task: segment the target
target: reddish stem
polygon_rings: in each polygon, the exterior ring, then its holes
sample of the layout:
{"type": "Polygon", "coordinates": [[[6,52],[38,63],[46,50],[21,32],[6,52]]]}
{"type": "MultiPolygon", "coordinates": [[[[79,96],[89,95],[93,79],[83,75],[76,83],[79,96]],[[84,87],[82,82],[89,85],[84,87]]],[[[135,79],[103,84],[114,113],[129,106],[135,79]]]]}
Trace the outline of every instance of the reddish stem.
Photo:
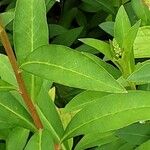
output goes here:
{"type": "Polygon", "coordinates": [[[0,25],[0,38],[2,43],[4,47],[10,62],[16,77],[18,83],[20,94],[21,94],[24,101],[29,111],[37,129],[42,129],[43,127],[42,123],[37,112],[35,107],[31,99],[28,94],[26,89],[25,84],[20,71],[19,70],[19,69],[15,56],[12,48],[8,37],[6,32],[4,28],[0,25]]]}

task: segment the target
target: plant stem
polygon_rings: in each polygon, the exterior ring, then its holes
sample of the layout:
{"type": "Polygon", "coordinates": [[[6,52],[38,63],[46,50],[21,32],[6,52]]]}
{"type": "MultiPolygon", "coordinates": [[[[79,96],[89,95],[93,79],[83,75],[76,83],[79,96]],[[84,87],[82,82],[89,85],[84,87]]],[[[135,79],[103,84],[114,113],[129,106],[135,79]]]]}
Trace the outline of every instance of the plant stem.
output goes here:
{"type": "Polygon", "coordinates": [[[18,83],[19,89],[19,91],[28,109],[37,129],[42,129],[43,127],[42,123],[40,119],[36,109],[31,99],[28,94],[26,89],[25,84],[20,71],[18,65],[12,48],[8,37],[6,32],[4,28],[0,25],[0,38],[2,43],[4,47],[10,62],[16,77],[18,83]]]}

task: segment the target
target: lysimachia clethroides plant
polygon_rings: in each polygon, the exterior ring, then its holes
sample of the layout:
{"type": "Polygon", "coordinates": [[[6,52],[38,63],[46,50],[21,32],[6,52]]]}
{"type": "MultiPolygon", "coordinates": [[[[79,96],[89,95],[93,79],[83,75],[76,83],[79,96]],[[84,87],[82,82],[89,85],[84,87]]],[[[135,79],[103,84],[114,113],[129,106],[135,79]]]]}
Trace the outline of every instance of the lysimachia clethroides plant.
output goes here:
{"type": "MultiPolygon", "coordinates": [[[[46,14],[56,2],[55,0],[17,0],[15,4],[15,9],[11,10],[6,18],[1,19],[0,28],[0,37],[2,46],[5,50],[5,54],[0,53],[0,144],[2,140],[3,146],[0,145],[0,150],[83,150],[89,149],[98,150],[150,150],[150,87],[150,63],[148,59],[150,56],[150,0],[125,0],[121,3],[115,0],[117,7],[113,7],[111,1],[97,0],[90,1],[82,0],[85,5],[85,9],[92,8],[96,8],[100,5],[109,15],[105,22],[101,23],[99,27],[110,35],[110,39],[106,41],[94,38],[83,37],[78,40],[86,46],[94,49],[99,53],[104,55],[103,61],[96,55],[87,51],[79,51],[63,44],[57,44],[54,42],[50,42],[49,37],[56,33],[51,29],[52,25],[48,25],[46,14]],[[58,108],[55,102],[57,95],[56,84],[77,89],[78,93],[62,108],[58,108]],[[13,32],[13,40],[5,28],[9,22],[13,23],[12,34],[13,32]],[[130,9],[126,6],[121,5],[126,3],[130,3],[130,9]],[[136,19],[132,17],[131,13],[135,13],[136,19]]],[[[67,38],[67,34],[65,34],[64,40],[67,38]]],[[[82,28],[77,31],[81,32],[82,28]]]]}

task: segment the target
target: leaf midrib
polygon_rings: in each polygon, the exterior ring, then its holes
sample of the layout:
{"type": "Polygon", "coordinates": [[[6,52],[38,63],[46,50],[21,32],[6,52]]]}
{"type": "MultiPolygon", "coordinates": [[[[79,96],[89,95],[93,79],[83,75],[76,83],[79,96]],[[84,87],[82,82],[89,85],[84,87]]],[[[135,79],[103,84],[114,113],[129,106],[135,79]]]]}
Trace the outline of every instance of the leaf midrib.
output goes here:
{"type": "Polygon", "coordinates": [[[42,130],[39,130],[39,150],[42,150],[42,134],[43,134],[42,130]]]}
{"type": "Polygon", "coordinates": [[[7,110],[8,111],[9,111],[15,115],[19,118],[24,121],[34,129],[35,129],[35,128],[32,123],[31,123],[25,118],[19,114],[18,114],[14,111],[10,109],[10,108],[6,106],[1,103],[0,102],[0,106],[1,106],[7,110]]]}
{"type": "MultiPolygon", "coordinates": [[[[68,68],[66,68],[62,66],[56,65],[51,63],[36,61],[29,61],[20,66],[22,67],[26,65],[34,64],[38,64],[50,66],[58,68],[64,70],[72,72],[81,76],[83,76],[91,80],[92,83],[92,80],[96,80],[94,81],[101,83],[99,84],[106,86],[104,87],[108,87],[112,89],[113,88],[117,90],[119,90],[118,88],[110,86],[107,84],[107,85],[102,82],[101,81],[89,76],[79,72],[73,70],[68,68]]],[[[120,90],[121,92],[121,84],[120,86],[120,90]]],[[[109,74],[107,75],[110,77],[111,77],[109,74]]],[[[119,87],[119,82],[118,85],[119,87]]],[[[113,78],[112,79],[113,81],[113,78]]],[[[122,90],[123,92],[123,89],[122,90]]]]}
{"type": "MultiPolygon", "coordinates": [[[[31,43],[30,42],[31,46],[30,44],[31,47],[30,49],[32,53],[34,50],[34,22],[33,24],[34,18],[34,11],[33,7],[34,3],[34,0],[31,0],[32,5],[31,3],[30,7],[31,5],[31,26],[30,30],[31,34],[31,41],[30,39],[31,43]]],[[[31,89],[31,99],[34,100],[34,91],[35,83],[35,79],[34,75],[31,75],[31,85],[30,83],[31,89]]]]}
{"type": "MultiPolygon", "coordinates": [[[[59,142],[61,141],[61,139],[51,124],[48,120],[47,118],[38,106],[37,104],[36,107],[43,117],[47,123],[50,129],[50,132],[51,130],[59,142]]],[[[66,150],[66,148],[64,144],[62,143],[63,150],[66,150]]]]}
{"type": "Polygon", "coordinates": [[[12,86],[0,86],[0,89],[10,89],[14,90],[16,89],[12,86]]]}
{"type": "MultiPolygon", "coordinates": [[[[121,111],[116,112],[114,113],[110,113],[106,115],[103,115],[103,116],[92,119],[89,121],[87,121],[87,122],[80,125],[72,130],[73,131],[68,132],[67,136],[64,136],[63,139],[64,139],[69,135],[75,131],[79,128],[80,128],[86,125],[87,124],[88,124],[97,120],[101,119],[105,117],[112,116],[116,115],[120,113],[132,110],[137,109],[150,108],[150,106],[148,107],[142,106],[144,107],[137,107],[139,108],[135,107],[121,111]]],[[[109,131],[110,131],[114,129],[110,129],[109,131]]]]}

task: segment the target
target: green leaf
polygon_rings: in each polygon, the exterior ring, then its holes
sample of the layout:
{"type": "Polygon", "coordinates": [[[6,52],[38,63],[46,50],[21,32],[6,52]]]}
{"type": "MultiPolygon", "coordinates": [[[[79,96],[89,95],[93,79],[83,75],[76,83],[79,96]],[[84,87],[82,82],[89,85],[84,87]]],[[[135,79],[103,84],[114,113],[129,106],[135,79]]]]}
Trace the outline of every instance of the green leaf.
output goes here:
{"type": "Polygon", "coordinates": [[[77,51],[83,52],[87,52],[93,54],[98,54],[100,52],[98,51],[94,48],[85,44],[83,44],[76,48],[77,51]]]}
{"type": "Polygon", "coordinates": [[[33,149],[38,150],[48,150],[46,149],[54,150],[54,144],[50,133],[46,130],[39,130],[38,132],[33,135],[27,144],[27,147],[26,145],[25,150],[35,150],[33,149]]]}
{"type": "Polygon", "coordinates": [[[134,52],[135,58],[149,58],[150,56],[150,41],[149,43],[150,39],[150,26],[142,26],[144,27],[140,27],[135,40],[134,45],[134,52]]]}
{"type": "Polygon", "coordinates": [[[9,11],[7,12],[2,13],[1,12],[0,17],[2,24],[4,27],[8,25],[14,18],[14,11],[9,11]]]}
{"type": "MultiPolygon", "coordinates": [[[[101,7],[100,7],[96,5],[92,5],[88,3],[81,3],[80,7],[79,8],[84,11],[87,12],[94,13],[92,12],[97,12],[101,10],[101,7]]],[[[88,1],[87,0],[87,2],[88,2],[88,1]]]]}
{"type": "MultiPolygon", "coordinates": [[[[21,64],[24,62],[26,57],[38,47],[48,44],[49,39],[48,34],[48,28],[46,16],[46,11],[45,0],[18,0],[16,4],[15,14],[14,25],[14,45],[16,53],[18,63],[21,64]],[[22,18],[24,19],[19,19],[22,18]]],[[[35,100],[35,98],[40,89],[41,83],[42,85],[42,80],[39,78],[29,74],[25,72],[23,72],[25,83],[32,100],[35,100]]]]}
{"type": "Polygon", "coordinates": [[[7,130],[11,128],[12,128],[12,124],[7,122],[7,120],[3,118],[0,118],[0,129],[5,130],[3,129],[7,129],[7,130]]]}
{"type": "Polygon", "coordinates": [[[22,65],[21,68],[27,71],[37,75],[44,78],[48,79],[61,84],[73,87],[84,89],[97,91],[118,92],[126,92],[124,88],[116,81],[114,79],[103,67],[101,67],[90,59],[81,53],[73,50],[67,47],[58,45],[51,45],[47,46],[44,46],[39,48],[35,51],[27,58],[27,62],[22,65]]]}
{"type": "Polygon", "coordinates": [[[88,53],[82,52],[82,54],[83,54],[89,58],[100,66],[101,66],[109,73],[116,79],[117,79],[121,76],[121,72],[113,66],[111,64],[107,63],[99,58],[99,57],[96,56],[88,53]]]}
{"type": "Polygon", "coordinates": [[[123,6],[122,5],[118,11],[115,22],[114,27],[114,36],[117,42],[122,49],[124,38],[125,40],[126,35],[131,27],[130,21],[126,12],[123,6]]]}
{"type": "MultiPolygon", "coordinates": [[[[99,33],[99,29],[97,27],[98,27],[98,25],[103,21],[101,20],[105,20],[108,15],[107,13],[101,10],[101,11],[96,12],[96,13],[89,18],[88,25],[88,30],[93,30],[91,29],[96,28],[99,33]]],[[[89,34],[90,36],[90,33],[89,34]]],[[[99,38],[99,35],[98,36],[99,38]]]]}
{"type": "MultiPolygon", "coordinates": [[[[117,140],[112,142],[101,146],[96,149],[97,150],[121,150],[119,149],[122,145],[126,144],[126,142],[120,139],[117,140]]],[[[128,150],[130,150],[129,148],[128,150]]],[[[126,150],[127,150],[127,149],[126,148],[126,150]]]]}
{"type": "Polygon", "coordinates": [[[0,132],[0,140],[6,140],[8,136],[11,131],[11,129],[1,129],[0,132]]]}
{"type": "Polygon", "coordinates": [[[138,18],[142,20],[142,23],[143,25],[150,24],[150,11],[148,7],[146,5],[144,1],[146,0],[133,0],[131,1],[132,7],[133,9],[138,18]]]}
{"type": "Polygon", "coordinates": [[[0,54],[0,76],[2,80],[12,85],[17,88],[18,87],[16,79],[12,68],[7,56],[5,55],[0,54]]]}
{"type": "MultiPolygon", "coordinates": [[[[21,126],[25,128],[27,128],[31,130],[36,130],[31,117],[29,114],[21,104],[13,97],[12,96],[12,95],[7,92],[0,92],[0,121],[2,118],[2,121],[5,121],[9,124],[7,125],[16,126],[21,126]]],[[[5,122],[4,123],[5,125],[5,122]]]]}
{"type": "Polygon", "coordinates": [[[48,28],[46,20],[46,11],[45,0],[17,0],[17,2],[15,10],[14,29],[14,41],[15,49],[17,57],[19,64],[22,64],[24,61],[27,55],[28,55],[38,47],[42,45],[44,45],[48,44],[48,28]],[[19,19],[22,18],[24,19],[19,19]],[[41,31],[43,32],[38,32],[41,31]],[[39,19],[40,17],[40,21],[39,19]]]}
{"type": "Polygon", "coordinates": [[[82,0],[82,1],[91,5],[94,7],[99,7],[104,10],[112,14],[115,14],[115,10],[112,5],[112,2],[110,0],[104,1],[106,0],[94,0],[96,1],[90,0],[82,0]]]}
{"type": "Polygon", "coordinates": [[[0,79],[0,91],[7,91],[16,90],[16,88],[12,85],[0,79]]]}
{"type": "Polygon", "coordinates": [[[85,15],[82,11],[78,10],[76,17],[76,20],[79,26],[86,26],[87,24],[87,19],[85,15]]]}
{"type": "Polygon", "coordinates": [[[150,149],[150,140],[148,140],[148,141],[144,143],[137,148],[135,149],[138,150],[146,150],[150,149]]]}
{"type": "Polygon", "coordinates": [[[143,83],[150,83],[150,62],[149,61],[147,62],[140,67],[129,76],[128,79],[129,81],[143,83]]]}
{"type": "Polygon", "coordinates": [[[51,9],[56,2],[56,0],[45,0],[46,8],[47,12],[51,9]]]}
{"type": "Polygon", "coordinates": [[[141,21],[138,21],[137,23],[130,28],[126,35],[124,40],[123,41],[123,47],[125,50],[125,52],[127,52],[131,53],[133,48],[133,45],[137,35],[139,27],[140,27],[141,21]]]}
{"type": "Polygon", "coordinates": [[[68,31],[67,29],[62,26],[55,24],[49,24],[49,32],[50,38],[52,38],[61,34],[63,34],[68,31]]]}
{"type": "Polygon", "coordinates": [[[6,150],[6,144],[3,142],[1,142],[0,145],[0,149],[2,150],[6,150]]]}
{"type": "Polygon", "coordinates": [[[85,91],[81,93],[76,96],[66,105],[64,110],[65,112],[76,111],[82,109],[87,105],[93,102],[94,101],[95,101],[101,98],[102,97],[106,96],[107,95],[109,94],[104,92],[90,91],[85,91]]]}
{"type": "Polygon", "coordinates": [[[109,22],[104,22],[99,25],[100,29],[101,28],[106,32],[112,36],[114,36],[114,22],[113,22],[107,21],[109,22]]]}
{"type": "Polygon", "coordinates": [[[149,113],[150,101],[149,103],[150,92],[142,91],[133,91],[126,94],[114,94],[103,97],[87,106],[77,113],[71,121],[65,131],[64,135],[63,140],[77,135],[94,133],[97,132],[102,133],[107,132],[121,128],[141,120],[149,120],[150,118],[149,113]]]}
{"type": "Polygon", "coordinates": [[[7,150],[23,150],[24,146],[25,147],[27,140],[27,139],[29,135],[29,130],[22,128],[17,128],[19,127],[15,128],[10,132],[10,133],[6,141],[6,144],[7,150]]]}
{"type": "Polygon", "coordinates": [[[83,29],[83,27],[77,27],[79,28],[74,28],[65,32],[65,33],[59,35],[51,42],[54,44],[58,44],[68,46],[68,47],[72,45],[79,36],[81,33],[83,29]]]}
{"type": "Polygon", "coordinates": [[[60,21],[60,25],[66,28],[69,28],[70,27],[72,22],[75,18],[77,14],[78,10],[79,9],[75,7],[71,9],[70,9],[66,12],[64,14],[61,18],[60,21]]]}
{"type": "Polygon", "coordinates": [[[126,143],[122,145],[119,147],[119,150],[135,150],[135,146],[131,144],[126,143]]]}
{"type": "Polygon", "coordinates": [[[150,138],[149,131],[150,133],[150,128],[149,123],[145,123],[141,124],[140,123],[136,123],[136,124],[131,125],[122,129],[116,131],[116,136],[126,141],[127,143],[135,145],[139,145],[146,141],[150,138]]]}
{"type": "Polygon", "coordinates": [[[55,103],[57,106],[57,107],[61,108],[64,107],[64,104],[68,103],[72,98],[81,92],[85,91],[84,90],[71,87],[66,86],[59,84],[54,84],[55,88],[56,88],[55,103]]]}
{"type": "MultiPolygon", "coordinates": [[[[63,126],[62,124],[59,116],[55,106],[53,102],[48,94],[48,92],[50,88],[50,82],[46,81],[42,84],[41,90],[37,98],[37,105],[36,107],[43,124],[45,129],[49,130],[50,131],[53,138],[56,143],[59,144],[64,132],[63,126]]],[[[64,144],[61,145],[63,146],[65,150],[66,149],[64,144]]]]}
{"type": "Polygon", "coordinates": [[[113,134],[115,133],[109,132],[111,133],[107,133],[101,134],[103,133],[98,133],[88,134],[83,137],[79,142],[75,148],[75,150],[81,150],[96,146],[100,146],[104,145],[108,143],[110,143],[117,140],[118,138],[113,134]]]}
{"type": "Polygon", "coordinates": [[[95,39],[91,38],[83,38],[85,39],[80,39],[81,43],[82,41],[83,43],[88,45],[89,46],[93,47],[94,48],[105,55],[109,60],[110,58],[111,60],[112,56],[110,48],[110,45],[107,43],[100,40],[95,39]]]}
{"type": "Polygon", "coordinates": [[[123,50],[122,59],[122,63],[120,60],[120,63],[122,67],[123,76],[126,78],[133,72],[135,68],[134,55],[133,48],[133,44],[137,34],[139,27],[141,22],[140,21],[138,22],[133,26],[129,29],[125,36],[123,40],[123,44],[122,46],[123,50]]]}

